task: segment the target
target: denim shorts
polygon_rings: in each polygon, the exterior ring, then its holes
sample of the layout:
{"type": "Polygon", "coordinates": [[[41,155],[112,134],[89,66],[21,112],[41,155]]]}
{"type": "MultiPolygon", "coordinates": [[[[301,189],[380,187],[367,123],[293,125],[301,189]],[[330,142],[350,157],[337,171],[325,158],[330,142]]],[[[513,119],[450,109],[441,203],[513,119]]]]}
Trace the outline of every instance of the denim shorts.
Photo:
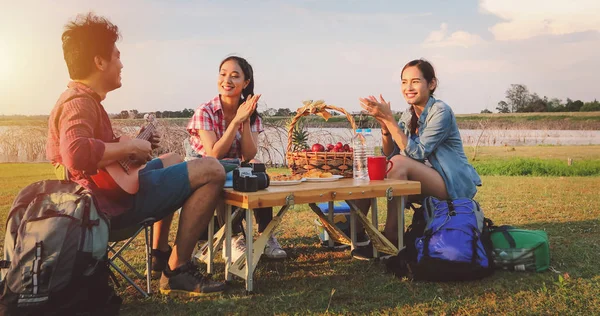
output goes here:
{"type": "Polygon", "coordinates": [[[184,162],[164,168],[161,159],[155,158],[146,164],[146,165],[139,173],[139,191],[134,197],[134,201],[133,208],[118,216],[111,219],[111,229],[118,229],[127,228],[138,224],[149,217],[159,220],[173,213],[182,206],[192,193],[189,180],[187,165],[188,164],[184,162]]]}

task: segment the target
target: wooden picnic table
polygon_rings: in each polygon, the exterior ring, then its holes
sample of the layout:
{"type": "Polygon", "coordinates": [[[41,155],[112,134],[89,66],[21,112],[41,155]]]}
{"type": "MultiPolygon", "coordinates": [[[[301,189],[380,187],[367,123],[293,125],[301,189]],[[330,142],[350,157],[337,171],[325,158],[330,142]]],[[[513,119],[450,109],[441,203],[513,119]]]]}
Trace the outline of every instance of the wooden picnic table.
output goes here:
{"type": "MultiPolygon", "coordinates": [[[[209,273],[213,271],[213,248],[218,246],[222,240],[224,235],[226,248],[225,279],[231,281],[232,275],[236,275],[246,280],[246,291],[253,292],[253,274],[263,252],[268,238],[281,222],[283,216],[291,206],[299,204],[308,204],[318,216],[331,237],[330,242],[332,246],[334,240],[351,245],[354,250],[356,239],[355,223],[357,218],[363,225],[377,251],[395,255],[404,245],[403,241],[404,223],[404,208],[406,196],[420,194],[421,186],[418,181],[396,180],[389,179],[373,181],[357,180],[344,178],[336,181],[326,182],[314,182],[306,181],[300,184],[285,186],[270,186],[266,189],[255,192],[241,192],[230,189],[224,189],[224,195],[226,207],[226,225],[212,239],[214,243],[209,243],[206,258],[209,273]],[[398,210],[398,246],[394,245],[380,233],[377,227],[377,206],[376,199],[381,197],[390,199],[397,196],[398,210]],[[232,206],[238,207],[245,213],[246,227],[246,253],[235,261],[231,263],[231,228],[233,218],[241,213],[232,214],[232,206]],[[350,217],[351,234],[350,239],[333,224],[333,201],[343,200],[347,202],[351,208],[350,217]],[[255,241],[252,237],[254,230],[253,209],[280,206],[280,210],[263,232],[255,241]],[[357,199],[372,199],[371,208],[371,222],[358,209],[353,201],[357,199]],[[315,203],[329,202],[329,210],[327,215],[323,214],[315,203]]],[[[209,225],[209,236],[213,236],[212,225],[209,225]]],[[[374,256],[379,254],[374,250],[374,256]]]]}

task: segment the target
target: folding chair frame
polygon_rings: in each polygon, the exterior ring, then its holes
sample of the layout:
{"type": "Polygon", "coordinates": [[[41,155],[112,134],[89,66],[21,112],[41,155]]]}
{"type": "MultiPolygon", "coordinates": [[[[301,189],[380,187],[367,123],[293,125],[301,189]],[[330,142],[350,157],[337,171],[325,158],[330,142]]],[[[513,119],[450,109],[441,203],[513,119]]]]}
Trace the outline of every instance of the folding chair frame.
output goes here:
{"type": "MultiPolygon", "coordinates": [[[[140,223],[140,227],[135,232],[132,236],[126,239],[109,243],[108,248],[109,255],[111,253],[113,254],[109,256],[109,265],[116,271],[141,294],[145,297],[149,297],[152,293],[151,284],[152,243],[153,239],[153,224],[157,221],[153,218],[149,218],[140,223]],[[115,262],[118,259],[141,280],[145,277],[123,258],[121,254],[139,234],[144,229],[145,237],[146,267],[146,291],[143,290],[135,281],[125,274],[123,270],[119,268],[115,262]],[[117,248],[118,244],[124,241],[124,244],[117,248]]],[[[113,279],[118,287],[119,285],[117,280],[113,279]]]]}

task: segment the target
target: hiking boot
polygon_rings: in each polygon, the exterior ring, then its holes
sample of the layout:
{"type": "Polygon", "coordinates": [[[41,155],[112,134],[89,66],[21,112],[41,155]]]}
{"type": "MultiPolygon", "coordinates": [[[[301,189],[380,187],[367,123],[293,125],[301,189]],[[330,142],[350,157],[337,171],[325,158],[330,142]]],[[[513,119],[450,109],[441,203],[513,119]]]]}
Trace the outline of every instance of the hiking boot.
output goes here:
{"type": "Polygon", "coordinates": [[[357,233],[355,245],[357,247],[367,246],[370,242],[370,240],[368,236],[364,230],[357,233]]]}
{"type": "MultiPolygon", "coordinates": [[[[373,255],[373,249],[374,249],[373,245],[370,241],[366,246],[358,247],[351,251],[351,256],[355,259],[368,261],[375,260],[375,258],[373,255]]],[[[379,259],[381,260],[388,259],[393,256],[388,254],[383,253],[379,253],[379,259]]]]}
{"type": "Polygon", "coordinates": [[[151,254],[152,258],[151,269],[151,279],[159,279],[162,273],[165,269],[167,265],[170,256],[172,252],[172,247],[171,249],[170,245],[168,251],[162,251],[158,249],[152,249],[151,254]]]}
{"type": "MultiPolygon", "coordinates": [[[[243,235],[240,235],[236,237],[232,237],[231,242],[231,262],[236,262],[239,257],[244,255],[246,250],[246,245],[245,240],[243,235]]],[[[226,240],[223,240],[222,257],[224,259],[226,259],[226,240]]]]}
{"type": "Polygon", "coordinates": [[[194,297],[219,293],[224,291],[226,287],[225,283],[214,281],[209,277],[202,274],[197,266],[190,262],[189,262],[184,265],[179,267],[172,271],[167,266],[160,280],[160,292],[164,295],[188,297],[194,297]]]}
{"type": "Polygon", "coordinates": [[[264,254],[267,258],[272,259],[283,259],[287,258],[287,254],[282,248],[275,237],[272,234],[267,241],[267,243],[265,247],[264,254]]]}

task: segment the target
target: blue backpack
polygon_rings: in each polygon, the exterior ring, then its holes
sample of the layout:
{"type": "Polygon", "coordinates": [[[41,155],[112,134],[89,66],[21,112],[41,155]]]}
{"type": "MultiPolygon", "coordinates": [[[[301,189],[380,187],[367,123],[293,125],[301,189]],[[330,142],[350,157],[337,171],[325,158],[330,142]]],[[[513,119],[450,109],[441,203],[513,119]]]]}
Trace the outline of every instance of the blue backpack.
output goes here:
{"type": "Polygon", "coordinates": [[[438,200],[432,197],[428,197],[424,200],[423,207],[425,226],[423,236],[416,238],[416,263],[409,264],[409,269],[415,280],[440,281],[455,281],[480,279],[493,273],[492,245],[489,230],[490,221],[486,219],[478,203],[474,200],[465,198],[445,201],[438,200]]]}

